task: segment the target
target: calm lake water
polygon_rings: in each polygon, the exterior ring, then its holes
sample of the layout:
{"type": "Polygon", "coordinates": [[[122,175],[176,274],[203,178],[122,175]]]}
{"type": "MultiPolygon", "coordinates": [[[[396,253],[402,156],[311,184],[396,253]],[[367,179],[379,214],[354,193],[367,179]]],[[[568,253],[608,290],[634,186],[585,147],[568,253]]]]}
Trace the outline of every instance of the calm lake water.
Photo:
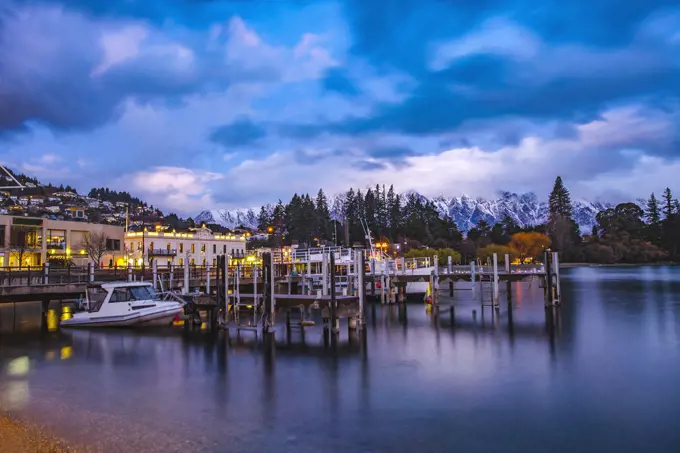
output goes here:
{"type": "Polygon", "coordinates": [[[408,305],[405,315],[395,307],[368,307],[366,338],[348,336],[344,328],[337,344],[325,345],[321,329],[311,327],[303,337],[294,329],[290,337],[280,327],[274,344],[249,332],[214,336],[205,331],[184,332],[181,328],[163,332],[103,331],[3,334],[0,338],[0,409],[42,423],[72,442],[91,444],[102,451],[281,452],[641,452],[673,452],[680,440],[680,268],[653,267],[643,268],[575,268],[562,272],[563,305],[555,317],[544,310],[540,290],[535,284],[514,287],[512,314],[503,303],[498,317],[460,294],[454,327],[446,311],[436,320],[419,304],[408,305]]]}

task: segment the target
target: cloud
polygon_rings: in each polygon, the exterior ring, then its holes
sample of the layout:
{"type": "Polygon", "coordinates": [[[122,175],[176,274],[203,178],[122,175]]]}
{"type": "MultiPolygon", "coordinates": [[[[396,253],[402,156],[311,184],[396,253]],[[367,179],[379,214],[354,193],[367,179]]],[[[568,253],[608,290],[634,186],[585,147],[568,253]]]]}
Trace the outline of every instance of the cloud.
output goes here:
{"type": "Polygon", "coordinates": [[[327,92],[332,92],[351,97],[357,96],[362,93],[359,88],[350,80],[345,70],[337,68],[332,68],[326,72],[325,76],[322,80],[323,87],[327,92]]]}
{"type": "Polygon", "coordinates": [[[68,9],[49,1],[50,5],[11,3],[9,9],[0,10],[0,97],[0,132],[26,130],[28,122],[36,122],[63,131],[79,130],[88,131],[120,118],[122,105],[128,100],[167,106],[180,106],[190,95],[221,92],[236,84],[267,84],[296,82],[320,78],[327,68],[335,64],[321,37],[310,33],[302,33],[293,47],[269,45],[238,16],[233,16],[227,23],[214,25],[211,30],[192,30],[170,23],[154,25],[137,20],[86,16],[77,9],[68,9]]]}
{"type": "Polygon", "coordinates": [[[6,0],[0,10],[0,136],[3,162],[46,179],[75,185],[83,191],[102,185],[137,190],[157,206],[190,214],[205,207],[254,205],[322,187],[331,192],[378,182],[429,193],[489,195],[500,189],[545,193],[559,172],[577,195],[637,196],[641,167],[651,172],[650,183],[673,184],[663,165],[674,168],[680,156],[680,34],[680,8],[672,0],[632,1],[619,4],[605,0],[576,1],[537,8],[535,4],[490,0],[478,2],[422,1],[269,2],[265,11],[258,2],[190,2],[183,0],[6,0]]]}
{"type": "Polygon", "coordinates": [[[210,140],[215,143],[222,145],[228,148],[233,147],[245,146],[254,144],[266,136],[266,129],[262,126],[254,123],[250,118],[243,117],[230,124],[221,126],[213,130],[210,135],[210,140]]]}
{"type": "Polygon", "coordinates": [[[176,210],[184,213],[191,212],[198,206],[212,205],[214,201],[212,197],[212,188],[216,181],[223,179],[223,175],[217,173],[191,170],[178,167],[156,167],[147,171],[136,172],[118,181],[116,185],[122,188],[127,187],[132,193],[139,194],[150,200],[157,206],[173,207],[169,210],[176,210]]]}

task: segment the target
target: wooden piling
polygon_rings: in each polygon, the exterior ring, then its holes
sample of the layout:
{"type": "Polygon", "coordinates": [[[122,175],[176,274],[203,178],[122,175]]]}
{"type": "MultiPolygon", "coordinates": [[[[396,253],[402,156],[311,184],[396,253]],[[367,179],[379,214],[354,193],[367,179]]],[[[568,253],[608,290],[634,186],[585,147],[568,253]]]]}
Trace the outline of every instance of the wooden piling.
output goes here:
{"type": "Polygon", "coordinates": [[[332,333],[338,333],[337,329],[336,296],[335,271],[335,258],[333,252],[330,255],[330,293],[331,297],[330,304],[331,327],[332,333]]]}

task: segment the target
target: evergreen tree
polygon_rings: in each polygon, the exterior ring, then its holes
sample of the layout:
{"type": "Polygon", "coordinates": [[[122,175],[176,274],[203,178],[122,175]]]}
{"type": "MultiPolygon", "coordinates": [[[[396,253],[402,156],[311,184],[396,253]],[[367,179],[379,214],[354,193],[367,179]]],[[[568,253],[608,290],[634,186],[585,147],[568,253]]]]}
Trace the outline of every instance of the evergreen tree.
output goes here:
{"type": "Polygon", "coordinates": [[[653,192],[647,202],[645,214],[645,218],[649,224],[658,224],[661,219],[660,214],[659,205],[654,193],[653,192]]]}
{"type": "Polygon", "coordinates": [[[264,231],[268,231],[268,227],[272,226],[272,219],[270,218],[268,206],[262,206],[259,213],[258,218],[258,224],[257,226],[259,230],[264,231]]]}
{"type": "Polygon", "coordinates": [[[572,205],[569,192],[564,185],[561,177],[559,175],[555,181],[554,186],[549,198],[549,212],[551,220],[559,216],[564,217],[568,219],[572,219],[572,205]]]}
{"type": "Polygon", "coordinates": [[[333,232],[327,199],[322,189],[320,189],[317,194],[315,207],[316,221],[316,228],[315,235],[321,240],[328,241],[332,240],[333,232]]]}
{"type": "Polygon", "coordinates": [[[664,192],[664,212],[665,220],[670,220],[674,212],[674,207],[675,205],[670,188],[666,188],[664,192]]]}

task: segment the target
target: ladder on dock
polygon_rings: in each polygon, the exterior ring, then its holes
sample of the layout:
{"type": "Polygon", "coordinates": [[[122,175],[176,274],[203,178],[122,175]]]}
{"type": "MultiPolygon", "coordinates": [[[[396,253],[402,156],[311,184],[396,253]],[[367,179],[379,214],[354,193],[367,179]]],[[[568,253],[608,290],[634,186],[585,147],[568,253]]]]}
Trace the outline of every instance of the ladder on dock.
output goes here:
{"type": "Polygon", "coordinates": [[[258,267],[252,267],[253,289],[253,294],[248,296],[241,300],[240,286],[241,268],[240,263],[235,270],[235,294],[233,294],[234,302],[231,304],[233,312],[235,325],[237,330],[246,330],[257,331],[260,325],[263,324],[263,297],[257,292],[258,278],[258,267]],[[252,302],[250,299],[252,296],[252,302]]]}

